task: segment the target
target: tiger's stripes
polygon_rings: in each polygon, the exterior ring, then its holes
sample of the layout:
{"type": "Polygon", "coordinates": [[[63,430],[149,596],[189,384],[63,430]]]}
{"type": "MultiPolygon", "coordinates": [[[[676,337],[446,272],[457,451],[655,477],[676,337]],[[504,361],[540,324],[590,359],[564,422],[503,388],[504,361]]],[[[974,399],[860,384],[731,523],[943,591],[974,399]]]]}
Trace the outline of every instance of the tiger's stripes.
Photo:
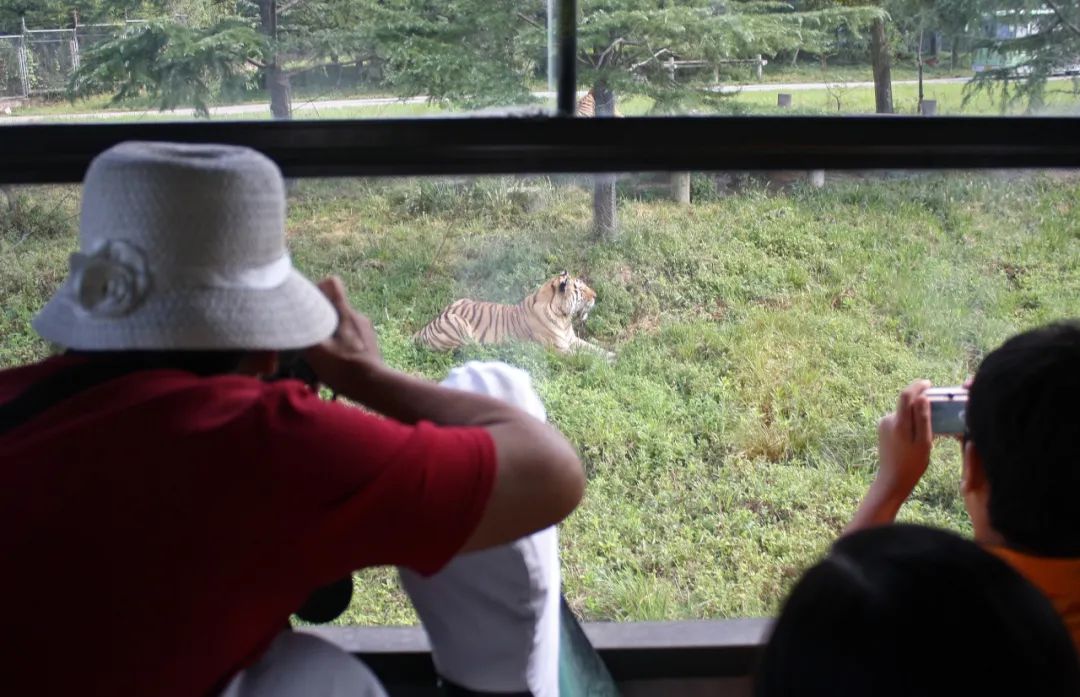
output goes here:
{"type": "Polygon", "coordinates": [[[614,355],[577,337],[572,323],[577,317],[584,321],[595,303],[596,293],[583,281],[564,272],[541,285],[539,289],[515,305],[510,305],[467,299],[460,299],[452,303],[413,337],[416,343],[434,350],[449,350],[472,343],[495,344],[516,340],[540,343],[563,353],[586,349],[613,359],[614,355]]]}
{"type": "MultiPolygon", "coordinates": [[[[591,118],[595,116],[595,107],[596,103],[594,89],[590,89],[577,103],[574,116],[581,117],[591,118]]],[[[616,107],[614,113],[614,117],[622,117],[622,115],[616,107]]]]}

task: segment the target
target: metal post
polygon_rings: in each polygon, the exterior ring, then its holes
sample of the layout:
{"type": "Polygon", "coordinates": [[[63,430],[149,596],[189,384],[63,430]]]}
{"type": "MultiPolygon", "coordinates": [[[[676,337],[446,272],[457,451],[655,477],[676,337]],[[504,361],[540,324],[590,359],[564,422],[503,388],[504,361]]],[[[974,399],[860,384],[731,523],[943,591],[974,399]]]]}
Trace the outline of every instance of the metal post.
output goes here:
{"type": "Polygon", "coordinates": [[[72,61],[72,65],[73,71],[77,71],[80,66],[79,46],[78,42],[77,29],[71,29],[72,33],[70,42],[70,46],[72,61]]]}
{"type": "Polygon", "coordinates": [[[547,30],[546,34],[547,48],[547,89],[557,95],[557,75],[558,67],[556,39],[556,26],[557,18],[555,0],[547,0],[547,30]]]}
{"type": "Polygon", "coordinates": [[[577,5],[576,0],[557,0],[558,24],[558,43],[557,56],[558,70],[557,115],[573,117],[575,113],[577,89],[576,61],[577,47],[576,23],[577,5]]]}
{"type": "Polygon", "coordinates": [[[28,98],[30,95],[29,71],[25,35],[21,35],[18,39],[17,56],[21,86],[24,98],[28,98]]]}

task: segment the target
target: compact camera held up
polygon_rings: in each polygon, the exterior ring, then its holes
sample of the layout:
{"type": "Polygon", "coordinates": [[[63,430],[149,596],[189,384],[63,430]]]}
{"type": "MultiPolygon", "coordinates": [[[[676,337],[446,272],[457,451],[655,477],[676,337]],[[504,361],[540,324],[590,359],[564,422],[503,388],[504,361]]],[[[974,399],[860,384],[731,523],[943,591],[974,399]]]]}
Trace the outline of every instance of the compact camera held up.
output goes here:
{"type": "Polygon", "coordinates": [[[929,388],[925,393],[930,402],[931,416],[931,430],[934,435],[943,435],[962,436],[966,431],[965,411],[968,398],[968,390],[961,386],[929,388]]]}

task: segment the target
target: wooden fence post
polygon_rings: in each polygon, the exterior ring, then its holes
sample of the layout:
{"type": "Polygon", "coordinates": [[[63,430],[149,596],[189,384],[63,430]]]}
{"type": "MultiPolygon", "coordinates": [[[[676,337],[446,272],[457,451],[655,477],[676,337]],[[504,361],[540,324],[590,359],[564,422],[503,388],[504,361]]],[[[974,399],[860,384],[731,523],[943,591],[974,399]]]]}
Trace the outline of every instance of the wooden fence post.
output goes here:
{"type": "Polygon", "coordinates": [[[602,241],[611,241],[615,239],[618,232],[615,175],[609,174],[599,174],[594,176],[593,219],[595,236],[602,241]]]}
{"type": "Polygon", "coordinates": [[[687,206],[690,202],[690,181],[691,177],[689,172],[671,172],[670,178],[671,199],[676,202],[687,206]]]}

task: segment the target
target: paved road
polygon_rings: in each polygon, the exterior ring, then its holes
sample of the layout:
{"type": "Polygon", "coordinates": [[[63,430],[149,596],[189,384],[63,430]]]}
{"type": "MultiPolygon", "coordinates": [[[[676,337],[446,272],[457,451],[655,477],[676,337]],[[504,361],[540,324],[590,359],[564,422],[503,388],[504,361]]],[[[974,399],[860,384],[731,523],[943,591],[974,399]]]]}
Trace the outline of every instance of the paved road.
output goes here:
{"type": "MultiPolygon", "coordinates": [[[[151,117],[166,114],[182,118],[194,117],[194,109],[177,109],[165,112],[155,110],[107,111],[85,113],[20,116],[16,115],[8,116],[0,115],[0,124],[10,125],[43,122],[104,120],[121,117],[151,117]]],[[[299,101],[294,102],[293,109],[296,113],[310,112],[317,117],[320,110],[383,106],[398,104],[421,104],[427,101],[426,96],[407,98],[388,97],[299,101]]],[[[757,92],[785,92],[826,89],[828,83],[820,82],[803,83],[767,83],[726,86],[718,88],[722,93],[757,92]]],[[[238,105],[211,107],[209,111],[212,116],[223,116],[253,114],[266,115],[269,107],[265,102],[238,105]]],[[[968,82],[968,77],[954,78],[936,78],[923,80],[925,85],[944,84],[962,84],[968,82]]],[[[873,88],[873,81],[844,82],[846,88],[873,88]]],[[[554,92],[535,92],[534,96],[545,99],[554,99],[554,92]]],[[[917,80],[894,80],[893,85],[917,85],[917,80]]]]}
{"type": "MultiPolygon", "coordinates": [[[[25,116],[0,116],[0,124],[34,123],[38,122],[106,120],[115,118],[148,117],[168,115],[184,118],[194,117],[195,113],[194,109],[187,108],[164,111],[152,110],[110,111],[79,113],[49,114],[25,116]]],[[[311,101],[295,101],[292,109],[298,113],[343,108],[382,106],[396,104],[420,104],[426,101],[426,97],[402,98],[384,97],[386,98],[367,98],[311,101]]],[[[269,108],[267,103],[246,104],[214,107],[209,108],[210,116],[256,114],[268,114],[269,108]]]]}

